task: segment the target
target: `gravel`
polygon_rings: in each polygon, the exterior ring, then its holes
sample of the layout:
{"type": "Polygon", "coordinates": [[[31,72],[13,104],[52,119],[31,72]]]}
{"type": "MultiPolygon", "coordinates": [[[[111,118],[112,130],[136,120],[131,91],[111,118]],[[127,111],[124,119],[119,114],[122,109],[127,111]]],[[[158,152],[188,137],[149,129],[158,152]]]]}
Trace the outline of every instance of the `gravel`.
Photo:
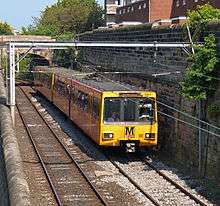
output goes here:
{"type": "MultiPolygon", "coordinates": [[[[69,148],[71,152],[81,165],[83,168],[89,175],[91,179],[100,189],[106,196],[112,205],[118,204],[119,205],[152,205],[152,203],[129,182],[129,180],[119,173],[118,169],[113,165],[97,147],[92,144],[88,137],[81,132],[72,122],[67,120],[58,110],[42,97],[36,96],[37,100],[33,97],[32,100],[37,106],[53,127],[55,132],[59,133],[63,130],[67,133],[66,137],[62,139],[69,148]]],[[[141,161],[133,160],[132,157],[123,157],[113,153],[112,157],[120,167],[148,193],[149,193],[163,205],[197,205],[194,201],[187,197],[173,186],[161,177],[154,171],[141,161]]],[[[172,168],[166,165],[161,161],[152,160],[153,164],[172,179],[180,184],[190,192],[200,197],[202,201],[209,205],[214,205],[203,197],[199,195],[198,191],[203,188],[191,188],[187,182],[188,181],[195,181],[189,176],[180,175],[175,168],[172,168]]]]}
{"type": "Polygon", "coordinates": [[[40,97],[36,96],[39,103],[36,103],[36,99],[32,97],[32,101],[35,102],[37,107],[42,113],[57,134],[62,137],[62,141],[66,144],[76,160],[79,162],[84,171],[89,175],[90,179],[97,187],[100,193],[106,197],[108,204],[113,205],[140,205],[153,205],[143,194],[130,183],[130,181],[121,174],[118,171],[115,167],[91,142],[78,128],[74,126],[72,122],[67,120],[64,116],[49,103],[40,97]],[[68,134],[64,139],[61,128],[68,134]],[[43,106],[45,110],[41,107],[43,106]]]}

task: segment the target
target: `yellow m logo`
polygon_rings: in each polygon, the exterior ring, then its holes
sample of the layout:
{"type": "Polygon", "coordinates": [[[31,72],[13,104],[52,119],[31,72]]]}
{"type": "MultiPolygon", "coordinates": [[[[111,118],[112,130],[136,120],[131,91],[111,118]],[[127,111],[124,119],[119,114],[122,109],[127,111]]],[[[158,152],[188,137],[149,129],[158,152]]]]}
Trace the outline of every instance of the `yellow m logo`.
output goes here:
{"type": "Polygon", "coordinates": [[[125,130],[125,134],[128,135],[134,136],[134,128],[136,127],[126,127],[125,130]]]}

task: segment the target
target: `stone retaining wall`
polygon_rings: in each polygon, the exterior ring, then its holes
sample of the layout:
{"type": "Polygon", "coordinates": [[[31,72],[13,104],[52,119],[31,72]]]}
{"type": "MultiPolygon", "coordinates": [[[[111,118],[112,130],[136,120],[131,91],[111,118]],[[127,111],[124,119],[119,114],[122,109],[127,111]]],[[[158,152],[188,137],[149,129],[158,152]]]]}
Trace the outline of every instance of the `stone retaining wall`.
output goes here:
{"type": "MultiPolygon", "coordinates": [[[[104,48],[98,47],[88,48],[81,49],[81,57],[85,60],[94,64],[99,65],[105,68],[111,69],[115,71],[130,71],[141,72],[149,75],[154,74],[160,72],[175,72],[177,71],[184,72],[187,65],[186,57],[187,56],[183,49],[179,48],[114,48],[108,47],[104,48]]],[[[117,41],[142,42],[154,42],[154,41],[167,43],[172,42],[182,42],[187,41],[187,35],[184,35],[182,27],[169,28],[169,27],[156,28],[150,29],[152,28],[147,25],[143,26],[135,27],[129,27],[129,29],[113,29],[101,31],[89,32],[79,36],[79,39],[83,41],[117,41]]],[[[175,75],[171,77],[168,75],[163,78],[169,79],[173,78],[178,79],[182,76],[180,75],[175,75]]]]}
{"type": "MultiPolygon", "coordinates": [[[[131,82],[144,88],[157,91],[158,99],[167,104],[197,117],[198,110],[196,102],[183,98],[180,93],[180,82],[186,70],[188,64],[186,52],[182,49],[166,48],[158,48],[156,51],[155,48],[100,48],[97,47],[93,48],[85,48],[81,49],[81,58],[86,61],[94,65],[99,65],[102,70],[121,71],[143,73],[137,78],[127,77],[123,74],[122,81],[131,82]],[[167,72],[174,72],[170,75],[163,75],[153,78],[151,74],[161,74],[167,72]],[[176,75],[175,72],[181,72],[176,75]]],[[[177,121],[169,117],[159,114],[160,118],[160,137],[164,150],[177,160],[190,167],[198,167],[198,130],[177,121]]],[[[166,27],[152,28],[148,25],[141,26],[88,32],[80,35],[78,40],[87,41],[126,41],[141,42],[188,42],[186,30],[182,27],[166,27]]],[[[219,167],[220,163],[220,140],[216,137],[206,135],[204,158],[205,172],[207,176],[216,179],[220,179],[219,167]]],[[[163,106],[159,106],[160,111],[198,126],[198,122],[193,122],[192,119],[186,117],[163,106]]],[[[215,33],[218,41],[218,45],[220,50],[220,22],[216,22],[209,25],[208,30],[203,34],[215,33]]],[[[213,121],[212,124],[218,124],[213,121]]],[[[218,92],[215,96],[219,96],[218,92]]]]}
{"type": "Polygon", "coordinates": [[[3,150],[4,156],[4,162],[2,158],[3,165],[5,165],[4,173],[6,173],[7,179],[7,188],[6,183],[2,184],[4,188],[3,188],[5,192],[3,196],[5,204],[0,205],[7,205],[8,203],[7,197],[9,193],[10,205],[17,206],[29,206],[30,202],[29,193],[30,193],[29,189],[23,170],[22,165],[22,161],[17,141],[13,127],[9,109],[6,105],[6,95],[5,90],[4,83],[1,70],[0,71],[0,119],[1,141],[1,145],[3,150]]]}

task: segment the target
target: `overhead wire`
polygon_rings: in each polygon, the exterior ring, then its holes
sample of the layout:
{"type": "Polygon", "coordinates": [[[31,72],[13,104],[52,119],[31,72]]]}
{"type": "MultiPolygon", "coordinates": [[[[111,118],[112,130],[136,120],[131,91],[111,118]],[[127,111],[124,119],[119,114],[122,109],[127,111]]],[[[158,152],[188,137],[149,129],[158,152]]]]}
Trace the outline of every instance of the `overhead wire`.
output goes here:
{"type": "MultiPolygon", "coordinates": [[[[157,100],[156,100],[158,104],[160,104],[179,113],[193,119],[209,126],[215,129],[220,130],[220,128],[216,126],[204,121],[193,116],[185,112],[181,112],[183,111],[177,109],[174,107],[172,107],[164,103],[157,100]]],[[[123,86],[125,85],[123,85],[120,83],[114,81],[104,76],[105,75],[97,74],[99,75],[106,79],[107,79],[113,82],[114,83],[115,83],[119,84],[123,86]]],[[[201,74],[201,75],[209,77],[215,79],[220,80],[220,78],[213,78],[213,77],[201,74]]],[[[97,69],[91,68],[97,72],[100,72],[97,69]]],[[[131,89],[129,88],[125,86],[126,87],[126,89],[131,89]]],[[[207,89],[211,89],[213,88],[209,88],[207,89]]]]}
{"type": "MultiPolygon", "coordinates": [[[[216,126],[204,121],[193,116],[187,113],[181,111],[177,109],[166,104],[154,99],[147,97],[152,100],[153,100],[157,103],[162,105],[179,113],[195,120],[198,121],[202,122],[202,123],[207,125],[215,129],[220,130],[220,128],[216,126]]],[[[197,126],[193,124],[192,124],[180,119],[167,114],[160,111],[157,112],[164,115],[166,115],[171,118],[175,119],[181,122],[189,125],[195,127],[193,128],[201,129],[201,130],[211,134],[215,136],[220,137],[220,135],[210,131],[197,126]]],[[[111,79],[104,76],[105,75],[98,74],[98,75],[115,84],[117,84],[129,90],[130,90],[130,88],[122,84],[111,79]]],[[[98,70],[96,69],[92,69],[97,72],[98,70]]]]}
{"type": "MultiPolygon", "coordinates": [[[[157,103],[158,103],[164,106],[168,107],[168,108],[180,113],[181,114],[193,119],[197,121],[201,121],[200,122],[216,129],[220,130],[220,128],[216,126],[204,121],[197,118],[187,113],[177,109],[176,108],[169,105],[158,100],[157,99],[157,103]]],[[[102,75],[102,77],[107,78],[105,79],[112,80],[108,78],[102,75]]],[[[93,69],[97,72],[99,70],[95,69],[93,69]]],[[[125,86],[126,89],[131,89],[129,88],[125,86]]],[[[116,81],[115,83],[117,83],[116,81]]]]}

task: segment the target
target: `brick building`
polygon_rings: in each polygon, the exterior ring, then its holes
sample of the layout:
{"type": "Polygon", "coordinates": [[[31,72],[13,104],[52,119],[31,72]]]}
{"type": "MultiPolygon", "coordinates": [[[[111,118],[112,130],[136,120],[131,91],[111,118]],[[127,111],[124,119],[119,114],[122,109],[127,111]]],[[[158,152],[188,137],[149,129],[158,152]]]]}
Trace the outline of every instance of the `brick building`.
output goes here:
{"type": "Polygon", "coordinates": [[[180,23],[185,22],[186,16],[187,11],[196,8],[196,6],[204,4],[209,2],[213,6],[220,9],[220,0],[123,0],[116,9],[116,17],[115,19],[117,23],[128,22],[138,22],[142,23],[157,22],[161,24],[180,23]]]}
{"type": "Polygon", "coordinates": [[[187,11],[190,10],[195,9],[198,5],[202,5],[206,3],[210,3],[213,7],[220,8],[220,0],[174,0],[173,3],[172,9],[171,18],[181,17],[182,16],[186,16],[187,11]]]}
{"type": "Polygon", "coordinates": [[[116,18],[116,10],[119,6],[123,6],[125,4],[122,4],[122,0],[106,0],[104,1],[105,9],[105,20],[107,25],[110,25],[115,23],[116,21],[115,16],[116,18]]]}

